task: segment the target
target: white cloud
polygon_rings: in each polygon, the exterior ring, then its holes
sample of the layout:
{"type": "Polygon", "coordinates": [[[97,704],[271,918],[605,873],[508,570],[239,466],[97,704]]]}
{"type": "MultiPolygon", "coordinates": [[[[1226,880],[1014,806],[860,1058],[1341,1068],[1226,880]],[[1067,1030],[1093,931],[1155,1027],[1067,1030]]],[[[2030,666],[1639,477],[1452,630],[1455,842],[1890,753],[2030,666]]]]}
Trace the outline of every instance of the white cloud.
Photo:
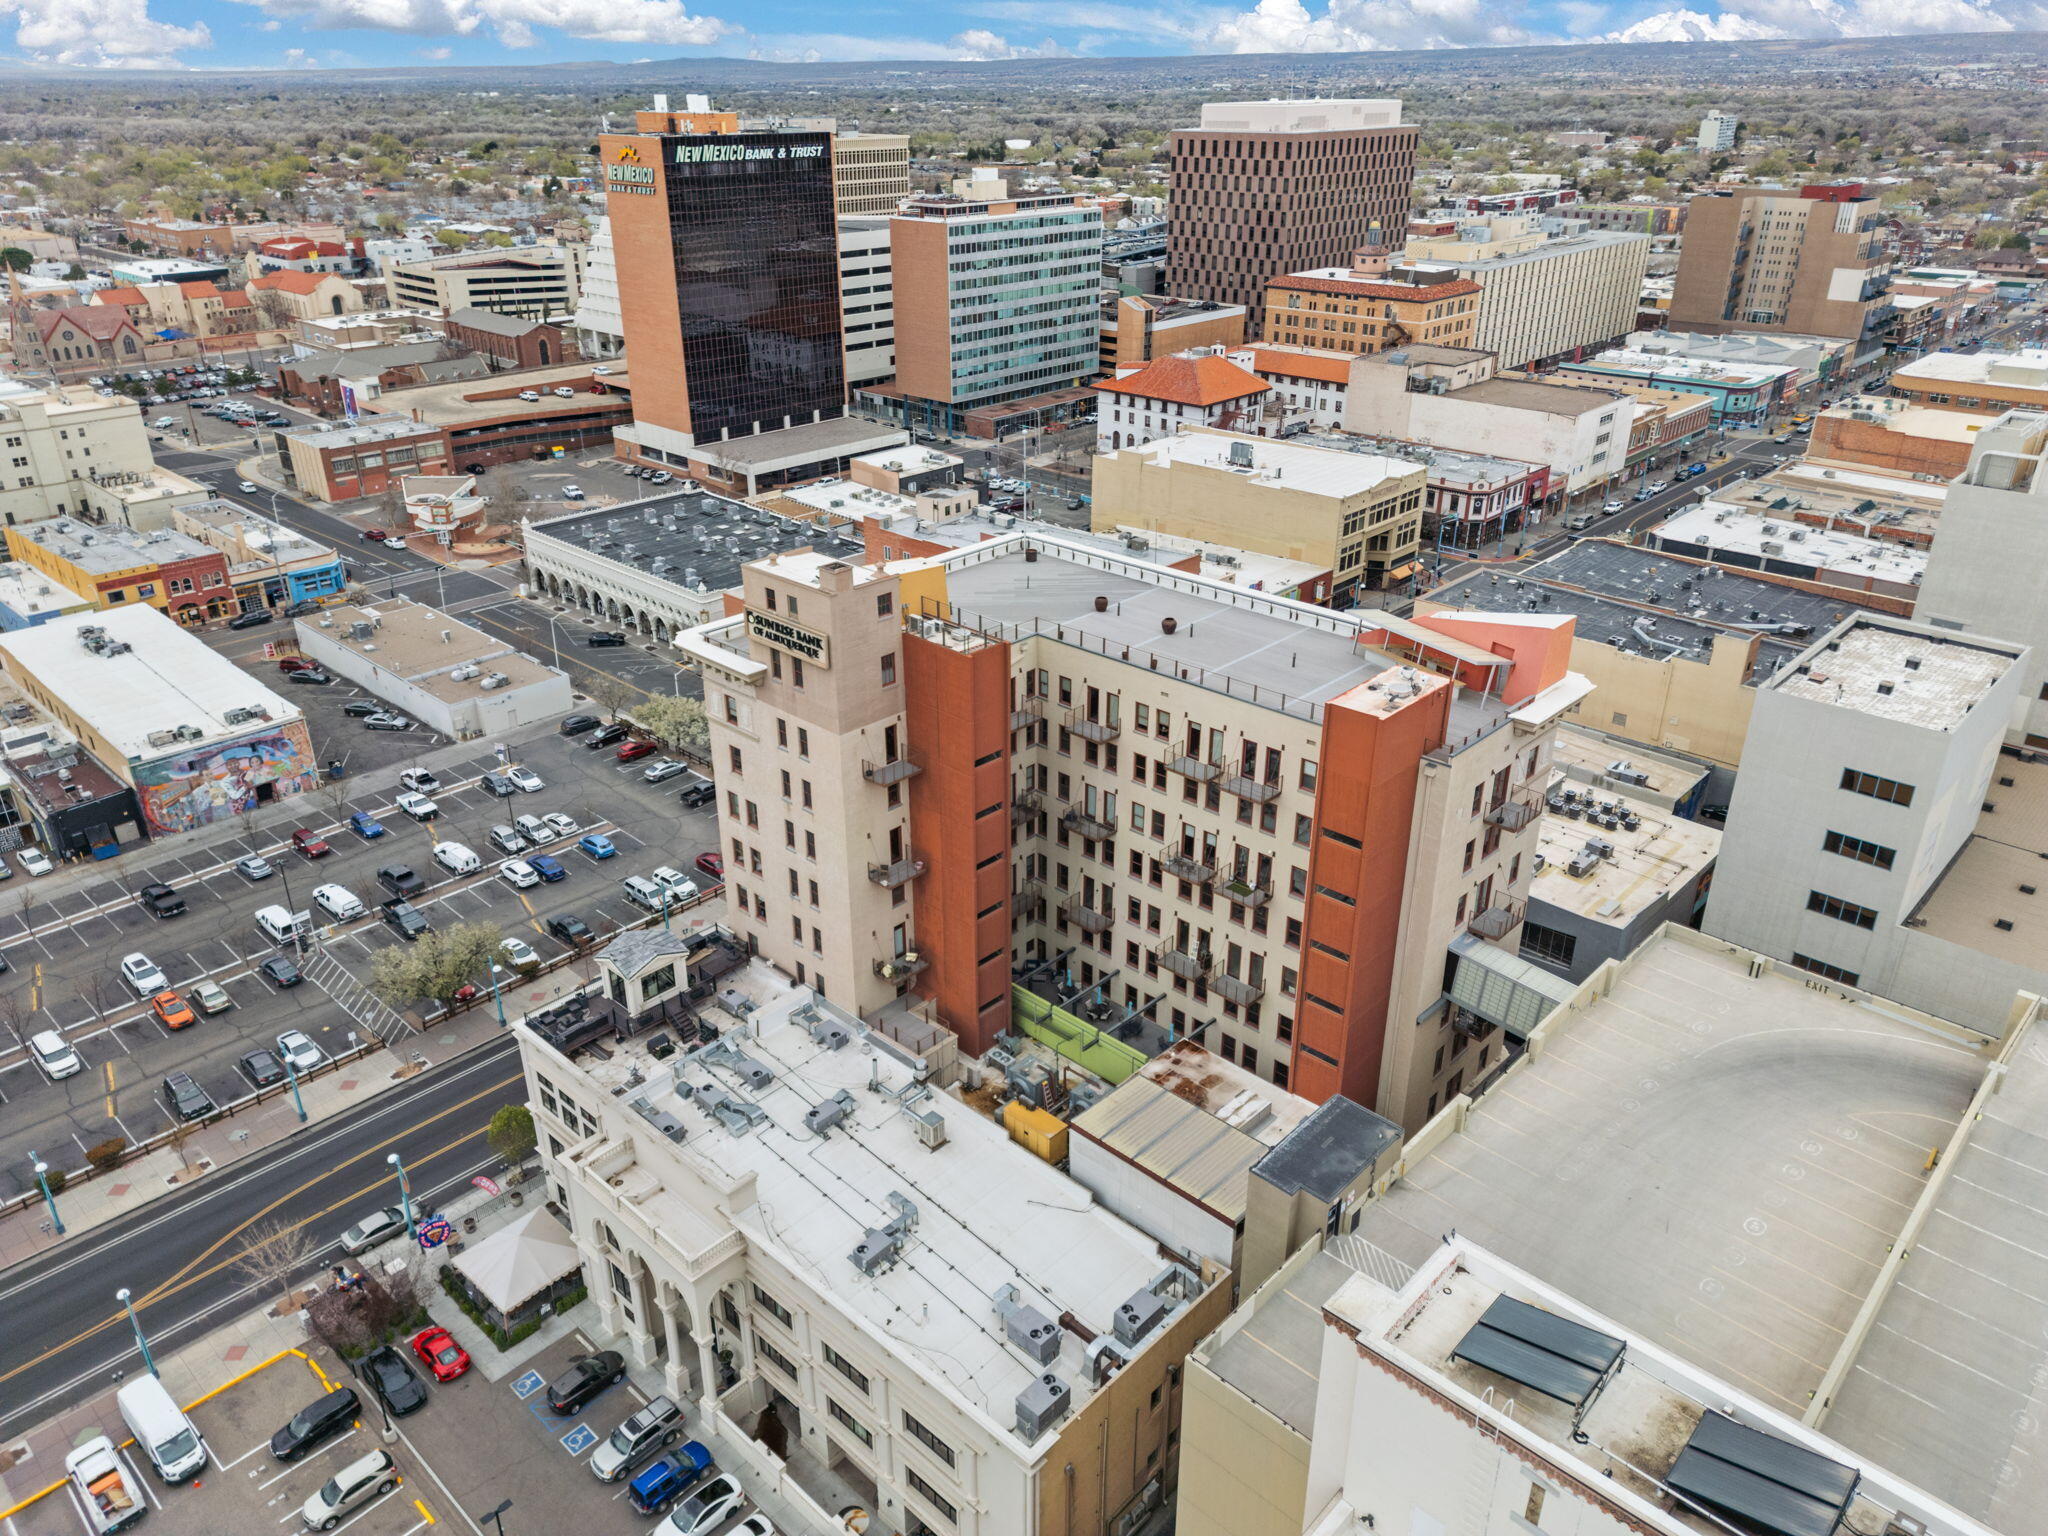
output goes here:
{"type": "Polygon", "coordinates": [[[1603,41],[1623,43],[1684,42],[1724,42],[1778,38],[1787,35],[1774,27],[1759,23],[1734,12],[1712,15],[1690,10],[1674,10],[1646,17],[1628,27],[1608,35],[1603,41]]]}
{"type": "Polygon", "coordinates": [[[446,46],[430,47],[415,50],[416,56],[424,59],[436,61],[445,60],[451,57],[453,49],[446,46]]]}
{"type": "Polygon", "coordinates": [[[764,61],[805,63],[826,60],[950,60],[967,61],[1068,56],[1072,51],[1048,38],[1035,45],[1018,45],[984,28],[959,32],[944,42],[906,37],[861,37],[845,34],[794,34],[753,37],[746,56],[764,61]]]}
{"type": "Polygon", "coordinates": [[[23,55],[38,62],[102,68],[150,68],[181,67],[180,52],[211,46],[211,33],[203,22],[187,27],[156,20],[148,14],[147,0],[0,0],[0,17],[11,16],[16,22],[15,43],[23,55]]]}
{"type": "Polygon", "coordinates": [[[1991,33],[2048,26],[2048,9],[2034,0],[1845,0],[1740,0],[1714,14],[1685,9],[1662,11],[1608,35],[1605,40],[1618,42],[1731,41],[1793,37],[1852,37],[1944,33],[1991,33]]]}
{"type": "Polygon", "coordinates": [[[553,27],[572,36],[601,42],[693,46],[712,43],[741,29],[718,18],[692,14],[681,0],[241,0],[276,18],[296,20],[309,27],[323,30],[366,29],[425,36],[466,36],[488,27],[506,47],[529,47],[537,41],[536,28],[553,27]]]}
{"type": "Polygon", "coordinates": [[[285,50],[281,63],[288,69],[308,69],[320,67],[320,60],[305,49],[295,47],[285,50]]]}

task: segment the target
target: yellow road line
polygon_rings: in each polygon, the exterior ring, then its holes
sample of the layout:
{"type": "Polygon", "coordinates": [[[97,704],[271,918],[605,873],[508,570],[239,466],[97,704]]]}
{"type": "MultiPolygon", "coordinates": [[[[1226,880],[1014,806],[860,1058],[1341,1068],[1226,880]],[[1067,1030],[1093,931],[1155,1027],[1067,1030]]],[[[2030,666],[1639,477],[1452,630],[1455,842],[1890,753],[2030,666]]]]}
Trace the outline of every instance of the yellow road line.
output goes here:
{"type": "Polygon", "coordinates": [[[422,1500],[414,1498],[415,1507],[429,1526],[437,1523],[434,1517],[422,1500]]]}
{"type": "Polygon", "coordinates": [[[104,1065],[104,1072],[106,1088],[105,1097],[105,1113],[108,1120],[113,1121],[115,1117],[115,1062],[110,1059],[104,1065]]]}

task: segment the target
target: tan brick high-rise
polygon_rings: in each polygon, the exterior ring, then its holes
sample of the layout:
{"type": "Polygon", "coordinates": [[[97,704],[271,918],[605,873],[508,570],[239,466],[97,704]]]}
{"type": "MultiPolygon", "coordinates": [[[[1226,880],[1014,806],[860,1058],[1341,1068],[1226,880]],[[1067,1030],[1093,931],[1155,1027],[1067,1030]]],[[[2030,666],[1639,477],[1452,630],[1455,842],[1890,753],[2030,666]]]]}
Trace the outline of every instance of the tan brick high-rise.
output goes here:
{"type": "Polygon", "coordinates": [[[1709,333],[1758,332],[1865,338],[1891,317],[1879,230],[1885,218],[1881,205],[1856,183],[1801,187],[1741,187],[1691,199],[1668,324],[1673,330],[1709,333]]]}
{"type": "Polygon", "coordinates": [[[1283,274],[1348,263],[1358,247],[1395,241],[1409,214],[1418,129],[1400,123],[1400,101],[1378,100],[1206,103],[1200,126],[1172,133],[1167,290],[1178,296],[1247,306],[1247,335],[1263,335],[1266,283],[1283,274]]]}

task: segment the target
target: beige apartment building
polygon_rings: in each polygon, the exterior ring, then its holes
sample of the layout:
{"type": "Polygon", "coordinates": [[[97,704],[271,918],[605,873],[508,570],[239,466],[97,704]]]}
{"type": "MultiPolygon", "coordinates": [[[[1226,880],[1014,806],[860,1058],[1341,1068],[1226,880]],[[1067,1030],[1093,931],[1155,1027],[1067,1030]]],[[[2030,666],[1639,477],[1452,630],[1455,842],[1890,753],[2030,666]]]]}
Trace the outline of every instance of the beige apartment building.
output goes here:
{"type": "Polygon", "coordinates": [[[910,194],[909,171],[910,143],[908,135],[853,133],[837,133],[831,141],[835,198],[838,216],[889,213],[910,194]]]}
{"type": "Polygon", "coordinates": [[[1095,457],[1091,525],[1099,533],[1129,527],[1194,538],[1321,565],[1335,572],[1333,592],[1340,600],[1367,590],[1384,590],[1410,578],[1418,558],[1426,471],[1420,463],[1371,454],[1355,454],[1191,426],[1177,433],[1095,457]]]}
{"type": "Polygon", "coordinates": [[[0,523],[11,526],[71,515],[92,523],[114,523],[146,532],[171,527],[173,509],[204,501],[212,494],[207,487],[155,464],[140,407],[131,398],[103,396],[83,384],[38,388],[16,379],[0,379],[0,523]]]}
{"type": "Polygon", "coordinates": [[[1550,221],[1562,227],[1552,234],[1529,216],[1459,221],[1451,234],[1419,237],[1411,231],[1404,248],[1404,260],[1434,265],[1477,285],[1479,292],[1470,338],[1446,344],[1470,346],[1495,353],[1501,369],[1522,368],[1604,347],[1634,331],[1652,241],[1647,234],[1594,230],[1578,220],[1550,221]]]}
{"type": "Polygon", "coordinates": [[[1880,233],[1886,215],[1856,182],[1791,188],[1741,186],[1691,199],[1668,323],[1673,330],[1718,333],[1756,331],[1867,339],[1890,312],[1880,233]]]}
{"type": "Polygon", "coordinates": [[[1403,260],[1396,265],[1385,247],[1373,245],[1354,253],[1349,265],[1294,272],[1268,282],[1265,297],[1263,341],[1352,354],[1371,354],[1411,342],[1457,347],[1471,347],[1481,302],[1479,287],[1448,267],[1403,260]]]}
{"type": "Polygon", "coordinates": [[[1193,1039],[1264,1080],[1318,1102],[1341,1094],[1406,1127],[1417,1124],[1505,1058],[1496,1030],[1524,1028],[1513,988],[1482,983],[1507,961],[1534,874],[1535,823],[1556,723],[1589,686],[1568,669],[1571,620],[1551,615],[1447,614],[1412,623],[1372,609],[1334,612],[1026,529],[915,560],[861,568],[801,550],[746,566],[742,612],[683,633],[678,643],[704,670],[732,928],[786,974],[921,1052],[980,1057],[1013,1027],[1109,1038],[1132,1067],[1176,1039],[1193,1039]],[[1467,968],[1474,1007],[1446,1001],[1446,970],[1467,968]]]}
{"type": "Polygon", "coordinates": [[[470,307],[533,318],[568,317],[577,307],[587,246],[563,245],[478,250],[392,265],[386,279],[390,303],[394,308],[435,311],[445,315],[470,307]]]}

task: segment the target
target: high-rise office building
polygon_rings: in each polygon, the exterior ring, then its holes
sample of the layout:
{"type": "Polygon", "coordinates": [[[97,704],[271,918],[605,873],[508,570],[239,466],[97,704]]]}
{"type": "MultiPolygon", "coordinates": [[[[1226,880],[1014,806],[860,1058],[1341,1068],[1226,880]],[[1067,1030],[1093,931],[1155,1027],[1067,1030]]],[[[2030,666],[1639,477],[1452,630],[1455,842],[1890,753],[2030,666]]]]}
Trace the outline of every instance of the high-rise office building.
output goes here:
{"type": "Polygon", "coordinates": [[[735,114],[715,112],[695,96],[686,112],[672,112],[659,96],[654,109],[636,114],[635,132],[601,134],[600,143],[626,347],[634,374],[634,422],[618,434],[623,446],[643,461],[684,468],[701,482],[741,494],[834,472],[852,455],[901,442],[901,434],[846,416],[832,133],[814,128],[742,128],[735,114]]]}
{"type": "Polygon", "coordinates": [[[1264,335],[1265,285],[1282,274],[1348,264],[1356,249],[1395,240],[1409,214],[1418,129],[1401,124],[1399,99],[1205,103],[1198,127],[1172,133],[1167,292],[1248,307],[1247,335],[1264,335]]]}
{"type": "Polygon", "coordinates": [[[1734,147],[1740,122],[1736,115],[1715,110],[1709,112],[1701,119],[1696,136],[1697,148],[1704,153],[1724,152],[1734,147]]]}
{"type": "Polygon", "coordinates": [[[1672,330],[1707,332],[1765,331],[1866,339],[1892,314],[1879,231],[1886,215],[1859,182],[1802,187],[1741,187],[1691,199],[1668,323],[1672,330]]]}
{"type": "Polygon", "coordinates": [[[832,142],[837,209],[841,216],[890,213],[909,193],[909,136],[846,132],[836,135],[832,142]]]}

